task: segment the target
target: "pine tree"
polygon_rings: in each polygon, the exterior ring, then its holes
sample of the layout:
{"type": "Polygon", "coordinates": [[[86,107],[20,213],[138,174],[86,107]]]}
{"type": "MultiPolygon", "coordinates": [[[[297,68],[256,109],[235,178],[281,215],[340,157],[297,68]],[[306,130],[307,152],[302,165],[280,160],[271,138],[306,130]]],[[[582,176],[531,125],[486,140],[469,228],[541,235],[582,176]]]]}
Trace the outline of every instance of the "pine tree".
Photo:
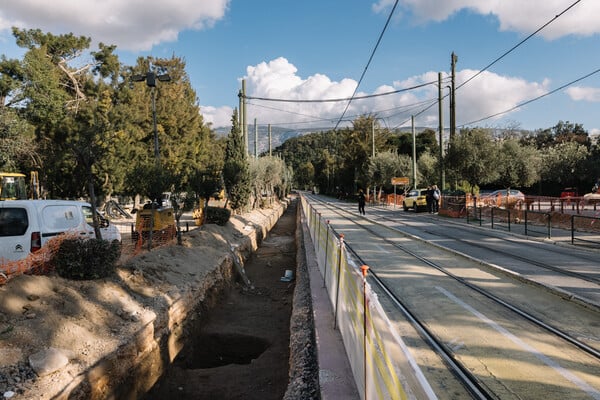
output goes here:
{"type": "Polygon", "coordinates": [[[237,210],[242,208],[247,205],[250,197],[251,190],[249,168],[245,146],[238,121],[237,110],[235,110],[232,117],[232,128],[228,137],[225,155],[225,163],[223,169],[223,177],[226,189],[228,193],[228,200],[231,204],[232,209],[237,210]]]}

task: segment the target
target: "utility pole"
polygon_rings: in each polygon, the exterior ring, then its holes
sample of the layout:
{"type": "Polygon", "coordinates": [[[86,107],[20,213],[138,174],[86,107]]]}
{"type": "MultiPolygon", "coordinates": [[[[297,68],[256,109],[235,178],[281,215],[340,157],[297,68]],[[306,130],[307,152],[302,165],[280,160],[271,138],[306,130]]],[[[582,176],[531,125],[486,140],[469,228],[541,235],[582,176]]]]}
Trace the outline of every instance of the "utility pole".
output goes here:
{"type": "Polygon", "coordinates": [[[258,133],[257,120],[258,119],[254,118],[254,158],[258,158],[258,133]]]}
{"type": "Polygon", "coordinates": [[[268,132],[269,150],[269,155],[271,158],[272,154],[272,139],[271,124],[268,124],[268,132]]]}
{"type": "Polygon", "coordinates": [[[413,158],[412,163],[413,181],[414,189],[418,188],[417,187],[417,173],[416,152],[416,134],[415,129],[414,116],[411,116],[412,134],[413,158]]]}
{"type": "Polygon", "coordinates": [[[372,122],[372,156],[374,159],[375,155],[375,117],[373,117],[372,122]]]}
{"type": "Polygon", "coordinates": [[[242,116],[242,132],[244,140],[246,153],[248,156],[249,152],[248,130],[247,126],[246,103],[246,89],[245,78],[244,80],[243,78],[242,83],[243,102],[242,105],[243,109],[242,116]]]}
{"type": "Polygon", "coordinates": [[[445,184],[445,178],[444,163],[443,156],[444,158],[443,143],[443,113],[442,80],[442,74],[440,71],[438,74],[438,100],[439,138],[439,150],[440,186],[440,190],[443,191],[445,184]]]}
{"type": "Polygon", "coordinates": [[[458,58],[454,52],[452,52],[451,57],[451,83],[450,106],[450,142],[454,139],[456,131],[456,109],[455,86],[455,69],[458,58]]]}
{"type": "MultiPolygon", "coordinates": [[[[238,126],[240,126],[240,130],[241,129],[243,121],[243,115],[242,115],[244,110],[243,109],[243,93],[241,88],[238,93],[239,102],[238,111],[239,109],[238,116],[238,126]]],[[[243,136],[243,132],[244,131],[240,132],[243,136]]]]}

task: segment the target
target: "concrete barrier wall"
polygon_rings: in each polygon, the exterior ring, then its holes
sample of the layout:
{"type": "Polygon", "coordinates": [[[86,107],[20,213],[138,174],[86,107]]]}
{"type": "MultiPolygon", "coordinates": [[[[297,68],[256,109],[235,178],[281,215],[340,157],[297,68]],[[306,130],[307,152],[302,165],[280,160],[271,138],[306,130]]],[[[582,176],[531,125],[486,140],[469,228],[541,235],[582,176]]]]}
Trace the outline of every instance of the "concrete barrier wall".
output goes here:
{"type": "Polygon", "coordinates": [[[343,240],[343,233],[335,232],[330,226],[310,204],[305,197],[301,197],[301,204],[315,248],[319,269],[331,303],[333,307],[336,327],[340,331],[358,390],[362,399],[433,399],[437,398],[400,336],[395,330],[384,310],[376,292],[363,276],[360,264],[347,250],[343,240]]]}

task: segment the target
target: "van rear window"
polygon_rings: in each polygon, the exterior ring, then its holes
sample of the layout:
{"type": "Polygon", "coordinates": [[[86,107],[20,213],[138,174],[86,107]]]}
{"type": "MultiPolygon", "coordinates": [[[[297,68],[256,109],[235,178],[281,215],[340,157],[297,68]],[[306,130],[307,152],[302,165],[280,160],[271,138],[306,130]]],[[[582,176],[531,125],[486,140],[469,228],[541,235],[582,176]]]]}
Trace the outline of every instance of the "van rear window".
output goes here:
{"type": "Polygon", "coordinates": [[[29,225],[27,213],[24,208],[0,208],[0,237],[15,236],[21,236],[25,234],[29,225]]]}

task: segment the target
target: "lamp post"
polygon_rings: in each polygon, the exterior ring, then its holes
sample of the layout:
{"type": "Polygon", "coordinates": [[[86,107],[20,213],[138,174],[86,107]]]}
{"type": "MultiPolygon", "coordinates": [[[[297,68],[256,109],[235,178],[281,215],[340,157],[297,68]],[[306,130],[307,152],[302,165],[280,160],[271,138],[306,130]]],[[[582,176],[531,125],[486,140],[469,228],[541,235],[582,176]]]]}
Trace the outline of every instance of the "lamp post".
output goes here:
{"type": "Polygon", "coordinates": [[[155,71],[150,70],[144,75],[133,75],[130,81],[137,82],[145,81],[147,85],[151,90],[151,98],[153,121],[154,149],[155,163],[160,166],[159,145],[157,127],[156,104],[156,95],[155,91],[156,85],[156,81],[167,82],[171,80],[170,76],[166,74],[157,75],[155,71]]]}

